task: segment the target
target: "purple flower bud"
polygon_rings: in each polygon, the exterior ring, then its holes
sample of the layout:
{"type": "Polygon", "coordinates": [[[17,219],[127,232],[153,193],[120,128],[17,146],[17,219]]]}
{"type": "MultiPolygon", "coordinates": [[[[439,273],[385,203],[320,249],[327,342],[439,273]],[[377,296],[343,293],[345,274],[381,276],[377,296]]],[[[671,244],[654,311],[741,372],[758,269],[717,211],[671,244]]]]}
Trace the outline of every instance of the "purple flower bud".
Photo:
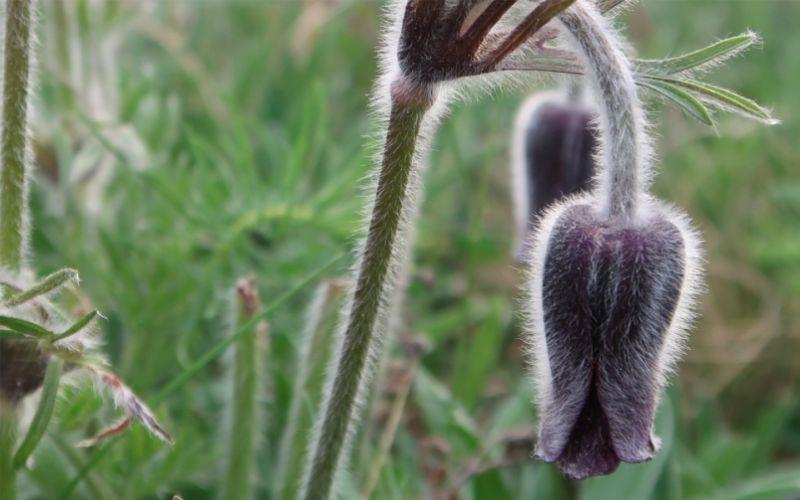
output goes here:
{"type": "Polygon", "coordinates": [[[43,384],[47,363],[47,356],[40,352],[35,342],[15,340],[0,340],[0,398],[15,403],[19,402],[26,396],[34,392],[43,384]]]}
{"type": "Polygon", "coordinates": [[[534,227],[536,220],[544,208],[565,197],[587,189],[595,172],[595,164],[593,154],[597,144],[596,133],[593,123],[595,114],[587,105],[561,94],[550,93],[534,96],[523,105],[518,115],[513,146],[512,176],[515,195],[515,214],[518,238],[517,251],[518,260],[524,261],[526,235],[534,227]]]}
{"type": "Polygon", "coordinates": [[[542,269],[540,309],[544,340],[537,348],[545,351],[550,366],[541,397],[541,421],[537,456],[545,461],[558,463],[563,472],[576,479],[613,472],[621,461],[633,463],[649,460],[658,447],[658,440],[652,435],[652,422],[663,382],[665,366],[675,348],[677,328],[683,321],[675,321],[687,270],[687,248],[694,254],[694,235],[686,231],[683,219],[667,209],[654,206],[646,224],[634,226],[601,216],[588,203],[566,203],[550,216],[552,223],[542,269]]]}

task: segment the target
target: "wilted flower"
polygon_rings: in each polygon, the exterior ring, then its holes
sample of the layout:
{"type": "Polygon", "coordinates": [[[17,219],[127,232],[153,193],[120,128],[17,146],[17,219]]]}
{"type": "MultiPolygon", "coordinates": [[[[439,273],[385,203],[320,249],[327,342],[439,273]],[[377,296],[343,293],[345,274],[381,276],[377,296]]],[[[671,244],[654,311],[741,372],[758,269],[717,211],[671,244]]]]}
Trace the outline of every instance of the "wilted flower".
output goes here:
{"type": "Polygon", "coordinates": [[[613,472],[621,461],[635,463],[650,459],[660,444],[652,431],[654,415],[666,374],[680,348],[698,281],[698,240],[684,216],[647,195],[649,143],[629,63],[618,46],[613,32],[589,2],[581,0],[559,17],[583,53],[595,83],[602,136],[600,172],[593,193],[571,198],[549,209],[540,222],[533,240],[530,286],[530,315],[541,421],[536,455],[547,462],[556,462],[569,477],[582,478],[613,472]]]}
{"type": "Polygon", "coordinates": [[[535,94],[523,103],[516,118],[512,148],[511,177],[517,239],[516,250],[517,259],[523,263],[526,259],[526,242],[529,231],[535,227],[536,220],[544,208],[565,197],[587,189],[595,171],[593,154],[597,143],[593,122],[595,114],[591,106],[582,99],[578,88],[578,92],[552,92],[535,94]]]}

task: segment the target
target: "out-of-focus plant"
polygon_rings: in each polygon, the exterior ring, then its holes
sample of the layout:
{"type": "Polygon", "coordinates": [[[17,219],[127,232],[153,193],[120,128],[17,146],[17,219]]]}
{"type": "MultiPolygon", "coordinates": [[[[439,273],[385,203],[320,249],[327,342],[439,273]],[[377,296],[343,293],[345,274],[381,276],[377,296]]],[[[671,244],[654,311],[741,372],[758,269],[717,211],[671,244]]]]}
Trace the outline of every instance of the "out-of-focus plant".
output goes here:
{"type": "Polygon", "coordinates": [[[0,140],[0,296],[0,407],[0,492],[3,499],[12,499],[16,496],[15,479],[17,469],[22,468],[47,429],[62,373],[84,370],[112,394],[116,405],[123,409],[125,418],[82,444],[90,445],[101,439],[120,433],[136,419],[163,441],[172,443],[172,438],[156,420],[149,408],[115,375],[109,371],[99,349],[94,323],[98,311],[90,311],[76,320],[56,306],[48,297],[66,286],[78,282],[78,273],[70,269],[60,270],[40,280],[35,279],[28,250],[30,235],[28,188],[31,166],[28,128],[30,99],[34,69],[33,34],[35,27],[35,7],[32,0],[10,0],[6,5],[2,122],[2,136],[0,140]],[[17,442],[22,401],[41,389],[42,393],[34,417],[21,443],[17,442]]]}
{"type": "Polygon", "coordinates": [[[277,498],[288,500],[296,498],[300,485],[304,459],[308,451],[309,441],[313,431],[313,423],[320,410],[326,369],[334,352],[335,334],[342,305],[346,297],[347,283],[341,280],[331,280],[322,284],[317,291],[309,311],[307,322],[300,341],[296,363],[297,377],[294,384],[289,411],[280,449],[280,465],[275,489],[277,498]]]}
{"type": "MultiPolygon", "coordinates": [[[[265,321],[251,326],[248,332],[240,337],[235,346],[232,386],[232,415],[228,437],[229,448],[224,498],[228,500],[238,500],[251,498],[254,475],[253,467],[258,440],[257,424],[259,420],[258,404],[263,385],[263,372],[261,366],[268,334],[265,321]]],[[[236,324],[237,330],[247,325],[261,312],[262,307],[254,279],[241,279],[236,286],[236,324]]]]}
{"type": "Polygon", "coordinates": [[[91,215],[99,215],[108,186],[120,166],[140,170],[145,168],[152,162],[152,155],[139,131],[128,122],[120,95],[120,67],[118,61],[125,35],[130,31],[131,6],[105,0],[88,0],[84,2],[74,2],[62,0],[47,0],[42,6],[45,17],[42,68],[54,90],[53,98],[60,113],[54,117],[35,115],[32,124],[37,133],[37,141],[33,146],[38,158],[53,158],[43,163],[47,166],[44,178],[68,185],[70,192],[91,215]],[[68,165],[58,165],[57,149],[65,146],[69,149],[71,160],[68,165]],[[55,144],[52,139],[58,133],[68,132],[69,144],[55,144]]]}

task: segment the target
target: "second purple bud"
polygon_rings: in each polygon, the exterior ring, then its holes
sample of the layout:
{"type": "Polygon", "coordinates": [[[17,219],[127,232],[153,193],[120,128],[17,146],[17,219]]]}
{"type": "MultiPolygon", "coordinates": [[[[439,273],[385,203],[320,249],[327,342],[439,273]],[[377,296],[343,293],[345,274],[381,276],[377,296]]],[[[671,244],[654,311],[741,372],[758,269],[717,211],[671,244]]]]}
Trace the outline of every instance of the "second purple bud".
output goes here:
{"type": "Polygon", "coordinates": [[[526,262],[528,236],[544,208],[568,196],[588,189],[596,170],[594,152],[597,145],[596,130],[594,125],[595,111],[580,95],[580,90],[571,88],[569,92],[558,91],[536,94],[527,99],[520,108],[515,122],[512,146],[511,183],[514,205],[515,231],[515,255],[517,262],[526,262]]]}

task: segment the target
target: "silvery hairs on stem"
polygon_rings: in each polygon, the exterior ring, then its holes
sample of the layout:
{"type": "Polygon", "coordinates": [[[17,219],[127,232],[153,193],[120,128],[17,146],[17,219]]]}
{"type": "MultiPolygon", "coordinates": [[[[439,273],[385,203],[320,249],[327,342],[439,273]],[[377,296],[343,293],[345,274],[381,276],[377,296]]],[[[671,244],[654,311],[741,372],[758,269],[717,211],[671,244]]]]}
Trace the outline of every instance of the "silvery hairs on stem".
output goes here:
{"type": "Polygon", "coordinates": [[[533,236],[525,305],[540,419],[537,457],[548,462],[556,462],[565,474],[578,479],[613,472],[621,461],[633,463],[649,460],[660,446],[652,431],[655,410],[667,375],[680,352],[692,318],[692,309],[701,281],[700,240],[683,214],[648,195],[652,158],[650,142],[630,63],[622,51],[616,33],[591,2],[579,0],[558,18],[582,55],[590,77],[599,112],[600,148],[597,158],[599,171],[590,194],[573,197],[546,210],[533,236]]]}
{"type": "Polygon", "coordinates": [[[373,105],[385,131],[381,137],[374,187],[366,235],[358,253],[350,299],[343,310],[338,346],[329,367],[320,417],[316,422],[305,469],[301,496],[308,499],[327,498],[335,490],[334,483],[343,467],[364,394],[374,371],[375,360],[379,360],[390,309],[398,303],[398,292],[404,280],[421,186],[424,152],[451,91],[471,79],[510,69],[509,63],[523,53],[537,48],[530,46],[531,37],[574,0],[543,0],[535,4],[516,0],[407,0],[392,2],[387,11],[388,22],[380,49],[381,74],[378,79],[373,105]],[[501,27],[513,19],[511,27],[501,27]]]}

